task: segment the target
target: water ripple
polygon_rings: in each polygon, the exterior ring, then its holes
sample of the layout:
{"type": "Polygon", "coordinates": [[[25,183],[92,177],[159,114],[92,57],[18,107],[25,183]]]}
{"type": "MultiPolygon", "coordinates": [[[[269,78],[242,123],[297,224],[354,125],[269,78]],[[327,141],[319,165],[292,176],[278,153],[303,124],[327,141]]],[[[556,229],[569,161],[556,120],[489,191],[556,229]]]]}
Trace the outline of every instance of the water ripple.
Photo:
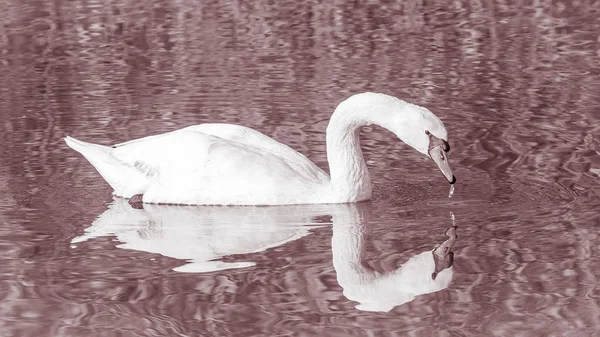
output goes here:
{"type": "MultiPolygon", "coordinates": [[[[600,108],[597,2],[385,2],[207,2],[200,5],[183,1],[85,2],[60,1],[20,3],[0,0],[0,143],[0,243],[3,253],[0,265],[0,334],[11,336],[65,336],[316,335],[339,336],[412,335],[592,336],[598,332],[599,267],[598,202],[600,195],[600,108]],[[364,265],[379,272],[394,271],[420,252],[431,250],[438,241],[437,234],[448,226],[448,211],[455,213],[459,228],[452,282],[445,290],[419,296],[385,313],[358,311],[355,302],[345,297],[333,262],[331,214],[305,214],[278,231],[305,235],[271,236],[273,243],[246,250],[220,250],[211,256],[224,265],[245,267],[201,273],[180,273],[172,270],[190,263],[178,247],[197,247],[192,239],[213,238],[206,247],[220,246],[215,233],[232,231],[240,222],[236,216],[222,221],[203,235],[192,225],[164,229],[175,221],[176,213],[153,222],[151,217],[105,227],[92,225],[113,203],[108,186],[84,160],[68,150],[60,139],[70,133],[105,145],[206,121],[238,123],[257,129],[297,149],[327,170],[324,137],[327,121],[336,104],[351,94],[367,90],[386,92],[429,108],[442,118],[450,133],[450,160],[458,180],[454,197],[448,201],[448,189],[431,161],[394,139],[394,135],[379,128],[364,128],[361,142],[375,186],[375,200],[369,204],[369,231],[364,248],[364,265]],[[107,229],[72,248],[72,239],[99,228],[107,229]],[[156,243],[147,247],[118,246],[127,242],[156,243]],[[160,249],[161,239],[175,248],[170,253],[160,249]]],[[[240,243],[247,237],[268,237],[270,233],[255,231],[236,236],[240,243]]]]}

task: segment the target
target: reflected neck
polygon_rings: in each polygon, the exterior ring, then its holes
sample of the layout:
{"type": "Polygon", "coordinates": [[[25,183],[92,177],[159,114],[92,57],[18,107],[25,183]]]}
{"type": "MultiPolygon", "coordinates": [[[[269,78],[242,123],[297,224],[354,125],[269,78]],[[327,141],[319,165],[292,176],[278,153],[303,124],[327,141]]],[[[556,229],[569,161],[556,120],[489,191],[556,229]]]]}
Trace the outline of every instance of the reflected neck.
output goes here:
{"type": "Polygon", "coordinates": [[[366,227],[364,224],[366,221],[365,214],[359,214],[356,204],[349,204],[345,213],[338,212],[332,216],[333,227],[332,244],[332,255],[333,263],[337,276],[338,282],[345,290],[349,291],[362,284],[368,284],[376,280],[380,275],[371,268],[367,268],[363,264],[365,252],[365,235],[366,227]]]}

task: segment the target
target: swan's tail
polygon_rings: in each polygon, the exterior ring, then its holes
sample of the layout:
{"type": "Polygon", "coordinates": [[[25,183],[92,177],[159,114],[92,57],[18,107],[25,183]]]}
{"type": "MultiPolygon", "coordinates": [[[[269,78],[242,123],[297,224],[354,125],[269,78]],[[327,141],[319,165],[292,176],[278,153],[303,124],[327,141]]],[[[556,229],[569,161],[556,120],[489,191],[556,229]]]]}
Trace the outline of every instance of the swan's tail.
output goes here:
{"type": "Polygon", "coordinates": [[[135,194],[143,194],[148,182],[145,175],[133,167],[112,156],[112,148],[110,147],[81,141],[68,136],[64,138],[67,145],[84,156],[96,169],[106,181],[114,190],[114,194],[123,197],[130,197],[135,194]]]}

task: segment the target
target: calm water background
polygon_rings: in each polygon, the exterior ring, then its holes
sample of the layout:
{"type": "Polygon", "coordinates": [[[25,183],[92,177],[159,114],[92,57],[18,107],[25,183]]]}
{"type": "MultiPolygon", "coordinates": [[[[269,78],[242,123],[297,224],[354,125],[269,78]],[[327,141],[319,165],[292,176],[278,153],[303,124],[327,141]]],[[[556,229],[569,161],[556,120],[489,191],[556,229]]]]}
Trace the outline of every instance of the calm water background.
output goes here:
{"type": "MultiPolygon", "coordinates": [[[[1,1],[0,11],[0,336],[479,336],[600,336],[600,214],[600,1],[322,1],[64,1],[1,1]],[[382,272],[394,270],[412,256],[442,242],[452,210],[459,226],[453,280],[448,289],[421,296],[386,313],[360,311],[342,293],[332,262],[332,217],[300,211],[281,221],[294,231],[246,253],[225,249],[218,254],[220,261],[245,264],[249,267],[201,273],[184,273],[172,270],[186,264],[186,257],[152,248],[118,246],[128,240],[144,240],[155,233],[169,247],[227,244],[241,218],[227,210],[197,225],[206,233],[196,236],[194,225],[175,230],[152,231],[152,219],[117,222],[115,233],[133,224],[131,239],[107,231],[76,245],[71,243],[114,204],[110,189],[89,163],[60,140],[67,134],[98,143],[110,144],[203,122],[230,122],[249,126],[295,148],[327,170],[324,135],[328,117],[339,102],[351,94],[368,90],[388,93],[429,108],[442,118],[450,133],[450,161],[458,178],[455,197],[447,200],[448,186],[430,161],[379,128],[367,128],[362,132],[363,146],[375,187],[375,200],[359,207],[371,215],[360,219],[367,230],[365,263],[382,272]]],[[[259,222],[277,227],[279,219],[266,215],[259,222]]],[[[244,236],[250,244],[255,237],[251,227],[244,236]]]]}

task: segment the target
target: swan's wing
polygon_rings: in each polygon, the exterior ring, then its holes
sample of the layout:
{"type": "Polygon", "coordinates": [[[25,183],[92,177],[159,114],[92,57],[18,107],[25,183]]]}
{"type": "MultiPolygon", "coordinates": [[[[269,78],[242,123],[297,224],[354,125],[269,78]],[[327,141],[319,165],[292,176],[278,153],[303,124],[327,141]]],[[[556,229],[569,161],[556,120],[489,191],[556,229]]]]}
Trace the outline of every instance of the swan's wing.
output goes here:
{"type": "Polygon", "coordinates": [[[290,163],[293,163],[296,172],[308,179],[321,182],[329,179],[327,174],[302,154],[288,146],[273,139],[253,129],[239,125],[212,123],[207,123],[188,127],[186,129],[211,135],[231,141],[237,144],[251,146],[279,157],[284,158],[290,163]]]}
{"type": "Polygon", "coordinates": [[[205,161],[208,154],[210,145],[219,140],[211,136],[187,132],[182,132],[182,130],[172,132],[143,138],[116,145],[114,147],[110,153],[113,157],[142,172],[150,178],[158,178],[158,174],[163,174],[168,171],[178,169],[183,173],[191,170],[195,170],[202,166],[205,161]]]}
{"type": "MultiPolygon", "coordinates": [[[[327,176],[303,156],[290,149],[291,153],[284,148],[277,151],[277,141],[265,147],[252,146],[245,137],[246,142],[238,142],[204,133],[191,127],[161,135],[153,136],[118,145],[110,152],[113,157],[145,174],[151,182],[148,190],[144,194],[144,202],[188,203],[271,203],[275,199],[283,203],[293,201],[281,199],[288,197],[290,188],[298,192],[291,194],[301,195],[307,191],[314,191],[315,184],[321,184],[326,181],[327,176]]],[[[260,139],[253,144],[262,144],[260,139]]]]}
{"type": "Polygon", "coordinates": [[[160,139],[173,133],[192,132],[208,135],[220,138],[241,146],[252,146],[260,151],[270,153],[276,156],[283,158],[294,164],[294,168],[298,174],[310,180],[321,182],[328,181],[328,175],[305,156],[286,145],[279,142],[253,129],[239,125],[219,123],[205,123],[191,126],[175,131],[169,133],[137,139],[114,145],[115,149],[126,146],[133,146],[134,144],[145,143],[156,139],[160,139]]]}

